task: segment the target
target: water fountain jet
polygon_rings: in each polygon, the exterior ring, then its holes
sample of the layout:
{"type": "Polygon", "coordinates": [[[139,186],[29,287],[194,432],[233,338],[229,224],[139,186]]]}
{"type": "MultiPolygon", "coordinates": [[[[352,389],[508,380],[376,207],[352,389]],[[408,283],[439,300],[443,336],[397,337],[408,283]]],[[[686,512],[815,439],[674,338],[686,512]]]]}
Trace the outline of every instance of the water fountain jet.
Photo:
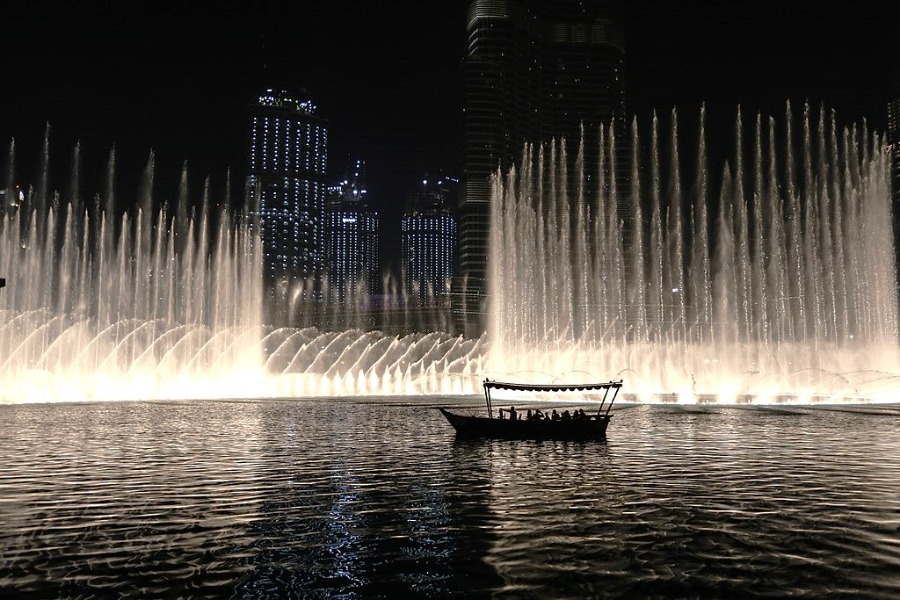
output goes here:
{"type": "MultiPolygon", "coordinates": [[[[838,129],[834,114],[804,109],[798,119],[787,106],[783,123],[757,115],[746,127],[740,110],[735,121],[735,154],[721,175],[711,172],[702,113],[693,176],[683,166],[677,114],[673,109],[667,132],[654,114],[649,137],[634,123],[629,132],[634,148],[650,147],[628,160],[629,181],[619,180],[616,133],[605,126],[598,133],[602,150],[593,164],[581,145],[571,165],[564,142],[527,148],[518,168],[494,178],[491,236],[491,320],[488,332],[473,340],[436,331],[394,335],[348,327],[362,321],[357,313],[342,331],[315,328],[315,314],[296,316],[311,327],[274,329],[263,325],[260,249],[246,214],[236,220],[227,210],[214,210],[208,180],[198,209],[188,210],[186,166],[173,212],[153,198],[154,158],[151,153],[136,209],[117,218],[114,211],[115,152],[110,152],[104,194],[83,207],[78,191],[81,147],[75,149],[68,196],[49,192],[47,133],[38,184],[24,204],[0,216],[0,271],[10,282],[0,295],[0,402],[477,393],[484,375],[533,383],[625,377],[630,399],[650,402],[735,403],[893,401],[900,386],[897,304],[888,174],[889,157],[880,137],[858,127],[838,129]]],[[[10,144],[6,191],[13,189],[15,143],[10,144]]],[[[291,290],[292,311],[302,312],[303,289],[291,290]]],[[[395,316],[407,305],[399,300],[386,304],[395,316]]]]}
{"type": "Polygon", "coordinates": [[[615,131],[605,126],[599,132],[601,152],[595,165],[584,164],[581,152],[570,162],[564,143],[525,147],[521,164],[493,180],[488,372],[540,384],[573,378],[603,380],[630,371],[628,391],[640,398],[678,397],[680,401],[792,398],[894,401],[894,396],[854,375],[867,367],[890,373],[900,372],[895,264],[890,208],[889,155],[880,137],[854,127],[838,130],[834,113],[817,115],[805,105],[797,134],[789,103],[782,128],[758,115],[747,137],[739,109],[735,126],[735,154],[713,186],[705,139],[705,110],[701,108],[694,184],[683,184],[676,111],[672,110],[669,156],[662,156],[659,120],[654,114],[648,150],[635,120],[631,129],[632,157],[629,182],[617,181],[615,131]],[[570,181],[597,182],[587,206],[558,183],[570,181]],[[666,177],[670,183],[664,195],[659,182],[666,177]],[[547,372],[540,381],[527,373],[547,372]],[[643,151],[650,165],[638,161],[643,151]]]}

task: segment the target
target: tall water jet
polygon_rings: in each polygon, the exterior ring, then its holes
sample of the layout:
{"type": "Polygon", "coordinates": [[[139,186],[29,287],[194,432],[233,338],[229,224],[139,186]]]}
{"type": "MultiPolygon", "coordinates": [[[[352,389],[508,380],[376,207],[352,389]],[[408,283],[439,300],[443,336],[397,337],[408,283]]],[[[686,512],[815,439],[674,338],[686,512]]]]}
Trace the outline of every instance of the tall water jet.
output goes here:
{"type": "MultiPolygon", "coordinates": [[[[661,156],[657,117],[652,120],[648,152],[636,123],[632,126],[632,167],[629,181],[619,181],[613,144],[605,145],[596,166],[553,159],[566,151],[551,144],[551,158],[529,145],[518,168],[495,175],[493,185],[488,373],[541,381],[624,377],[638,398],[652,400],[766,402],[776,400],[894,400],[890,394],[900,388],[897,300],[890,208],[889,156],[880,137],[854,127],[839,131],[833,115],[804,106],[798,129],[788,103],[782,124],[758,114],[748,137],[739,108],[735,122],[734,155],[719,173],[708,167],[704,106],[700,112],[693,183],[686,187],[680,161],[677,112],[671,111],[669,156],[661,156]],[[577,180],[596,181],[594,212],[586,211],[555,182],[570,180],[574,168],[577,180]],[[578,294],[570,294],[572,281],[587,281],[578,294]]],[[[615,136],[609,127],[600,127],[601,141],[615,136]]]]}
{"type": "MultiPolygon", "coordinates": [[[[696,169],[685,168],[677,113],[673,108],[667,126],[654,114],[649,137],[634,122],[627,133],[600,127],[597,162],[587,161],[583,144],[570,155],[564,142],[526,148],[520,167],[493,179],[490,272],[492,305],[489,332],[476,340],[432,330],[399,335],[353,328],[361,316],[318,306],[314,313],[297,315],[296,327],[270,328],[261,323],[262,277],[251,215],[234,215],[213,200],[208,181],[197,207],[188,202],[186,165],[172,209],[154,198],[155,159],[150,155],[135,209],[117,216],[114,190],[116,152],[110,151],[103,190],[84,206],[80,192],[81,147],[75,147],[67,192],[53,192],[49,182],[49,132],[45,135],[37,188],[28,190],[25,203],[0,216],[0,275],[8,281],[0,296],[0,402],[188,398],[325,396],[475,393],[484,374],[542,381],[623,377],[637,399],[735,402],[835,400],[893,401],[900,384],[897,338],[898,329],[887,154],[880,137],[861,127],[838,129],[833,113],[816,114],[806,106],[796,117],[788,104],[783,121],[737,113],[733,158],[721,172],[710,167],[702,112],[693,149],[696,169]],[[313,317],[324,312],[334,319],[347,314],[345,326],[322,330],[313,317]],[[646,153],[617,157],[622,133],[646,153]]],[[[15,144],[10,142],[5,191],[14,190],[15,144]]],[[[401,293],[384,305],[396,319],[406,319],[401,293]]]]}
{"type": "MultiPolygon", "coordinates": [[[[232,228],[228,211],[189,219],[181,227],[188,232],[188,241],[177,251],[165,208],[153,211],[151,195],[153,159],[147,165],[146,189],[138,209],[117,219],[103,209],[81,205],[78,190],[80,149],[76,145],[67,202],[61,202],[57,193],[47,209],[41,204],[5,211],[0,222],[0,270],[10,283],[0,298],[0,376],[2,401],[32,401],[216,396],[240,395],[249,374],[255,379],[262,370],[258,250],[247,230],[232,228]]],[[[46,159],[42,161],[41,194],[47,194],[46,159]]],[[[111,153],[108,181],[114,178],[114,159],[111,153]]],[[[112,206],[112,186],[108,183],[107,206],[112,206]]]]}
{"type": "MultiPolygon", "coordinates": [[[[49,191],[49,138],[46,134],[40,164],[40,185],[27,201],[0,213],[0,275],[8,281],[0,296],[0,403],[95,400],[162,399],[473,393],[478,387],[485,339],[470,340],[440,332],[424,332],[398,336],[352,328],[349,322],[339,331],[289,327],[274,329],[261,323],[262,288],[261,253],[251,214],[231,214],[228,201],[214,203],[207,178],[200,203],[190,206],[187,165],[183,167],[174,206],[154,198],[155,156],[149,155],[134,209],[118,216],[115,210],[116,151],[109,153],[102,192],[87,207],[80,202],[80,145],[73,151],[72,170],[65,195],[49,191]],[[50,203],[36,201],[50,195],[50,203]]],[[[13,190],[16,145],[10,143],[6,187],[13,190]]]]}

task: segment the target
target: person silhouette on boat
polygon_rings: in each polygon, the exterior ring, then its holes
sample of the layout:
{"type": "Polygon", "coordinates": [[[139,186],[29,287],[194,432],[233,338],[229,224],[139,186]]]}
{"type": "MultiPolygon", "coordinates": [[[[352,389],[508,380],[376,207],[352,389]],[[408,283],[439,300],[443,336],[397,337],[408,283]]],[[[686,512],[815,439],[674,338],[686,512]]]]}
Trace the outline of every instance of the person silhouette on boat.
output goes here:
{"type": "Polygon", "coordinates": [[[557,409],[553,409],[551,415],[551,420],[555,421],[559,421],[560,420],[560,416],[556,410],[557,409]]]}
{"type": "Polygon", "coordinates": [[[566,421],[571,420],[572,416],[567,408],[562,414],[562,420],[566,421]]]}
{"type": "Polygon", "coordinates": [[[510,420],[517,420],[517,412],[514,406],[511,406],[509,410],[508,411],[510,416],[510,420]]]}

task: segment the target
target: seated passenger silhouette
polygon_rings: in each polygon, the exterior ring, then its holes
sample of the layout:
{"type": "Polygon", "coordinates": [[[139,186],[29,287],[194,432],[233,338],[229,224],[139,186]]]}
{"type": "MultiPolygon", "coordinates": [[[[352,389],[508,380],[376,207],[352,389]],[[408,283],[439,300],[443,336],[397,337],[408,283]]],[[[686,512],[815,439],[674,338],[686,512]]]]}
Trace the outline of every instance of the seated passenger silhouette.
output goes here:
{"type": "Polygon", "coordinates": [[[509,409],[510,419],[513,420],[517,420],[517,412],[514,406],[513,406],[509,409]]]}

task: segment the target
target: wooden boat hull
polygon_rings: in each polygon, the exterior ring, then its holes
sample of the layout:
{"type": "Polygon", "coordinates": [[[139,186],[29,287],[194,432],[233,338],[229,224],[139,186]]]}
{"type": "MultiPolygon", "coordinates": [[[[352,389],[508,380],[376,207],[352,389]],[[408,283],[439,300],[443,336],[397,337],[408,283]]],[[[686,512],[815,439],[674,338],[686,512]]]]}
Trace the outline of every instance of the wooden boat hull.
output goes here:
{"type": "Polygon", "coordinates": [[[605,440],[610,415],[595,416],[585,420],[546,420],[536,421],[501,419],[456,414],[440,407],[438,408],[455,430],[458,437],[505,439],[590,440],[605,440]]]}

